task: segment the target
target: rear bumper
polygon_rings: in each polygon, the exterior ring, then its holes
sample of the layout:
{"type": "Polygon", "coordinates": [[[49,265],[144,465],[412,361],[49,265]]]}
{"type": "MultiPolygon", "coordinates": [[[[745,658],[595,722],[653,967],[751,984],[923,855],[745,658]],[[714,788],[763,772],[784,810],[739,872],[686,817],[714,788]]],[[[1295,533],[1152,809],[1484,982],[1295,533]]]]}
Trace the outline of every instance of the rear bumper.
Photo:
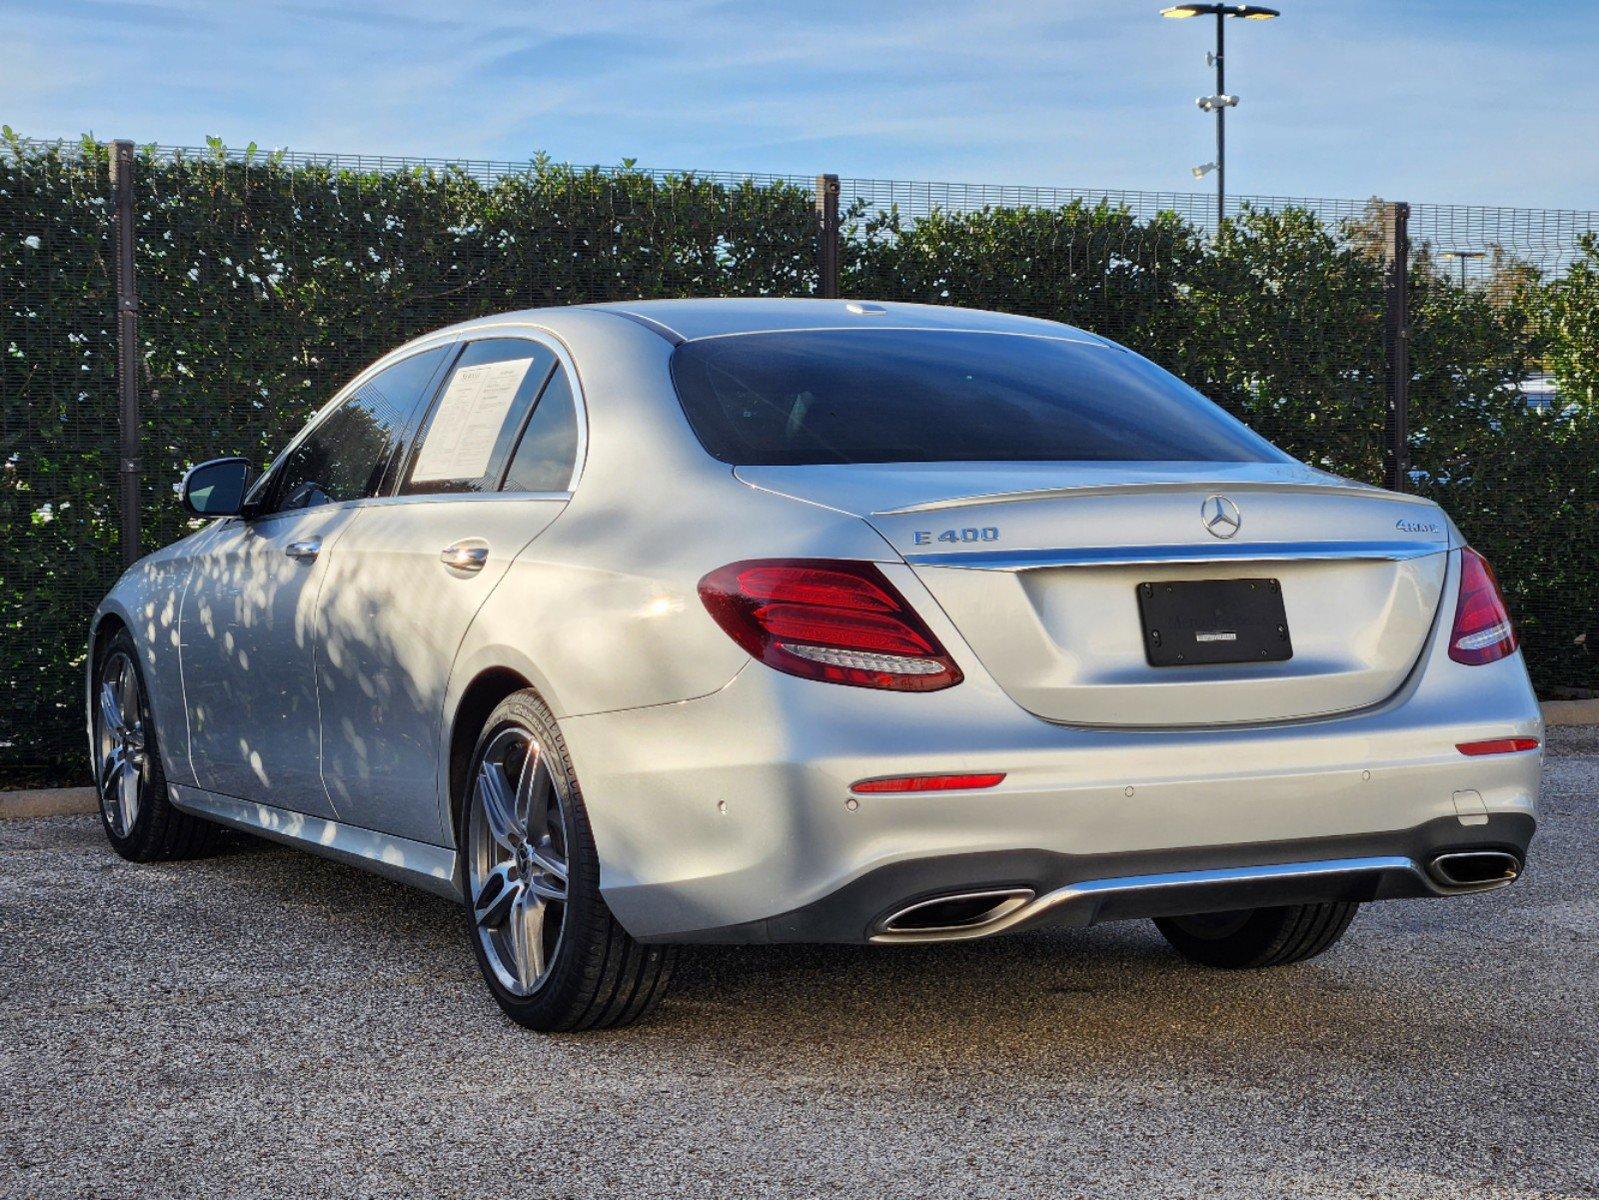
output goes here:
{"type": "Polygon", "coordinates": [[[1075,855],[1036,851],[1001,852],[922,859],[879,868],[809,905],[763,920],[684,934],[672,940],[703,942],[843,942],[912,943],[969,939],[1045,926],[1083,927],[1109,921],[1326,901],[1369,901],[1442,897],[1492,888],[1445,888],[1430,875],[1426,865],[1440,854],[1470,850],[1500,850],[1523,862],[1536,825],[1530,814],[1495,814],[1486,825],[1464,829],[1454,817],[1380,835],[1108,855],[1075,855]],[[957,928],[887,928],[891,916],[957,894],[1018,895],[1019,906],[996,905],[997,917],[957,928]]]}
{"type": "Polygon", "coordinates": [[[1122,917],[1325,899],[1381,899],[1442,894],[1423,873],[1430,854],[1457,849],[1504,849],[1521,858],[1534,831],[1541,753],[1466,757],[1455,744],[1489,737],[1542,736],[1541,716],[1519,655],[1477,668],[1451,662],[1438,635],[1404,688],[1380,706],[1347,716],[1243,728],[1115,729],[1052,725],[1026,713],[996,686],[975,659],[954,651],[967,681],[942,693],[884,693],[795,679],[752,663],[721,691],[698,700],[563,720],[602,862],[601,890],[617,919],[636,937],[652,941],[866,941],[893,906],[967,887],[1019,887],[1041,896],[1087,882],[1367,858],[1404,859],[1381,870],[1288,872],[1266,881],[1102,888],[1060,900],[1026,918],[1082,924],[1122,917]],[[851,795],[850,783],[875,776],[1003,771],[1006,779],[994,789],[899,795],[851,795]]]}

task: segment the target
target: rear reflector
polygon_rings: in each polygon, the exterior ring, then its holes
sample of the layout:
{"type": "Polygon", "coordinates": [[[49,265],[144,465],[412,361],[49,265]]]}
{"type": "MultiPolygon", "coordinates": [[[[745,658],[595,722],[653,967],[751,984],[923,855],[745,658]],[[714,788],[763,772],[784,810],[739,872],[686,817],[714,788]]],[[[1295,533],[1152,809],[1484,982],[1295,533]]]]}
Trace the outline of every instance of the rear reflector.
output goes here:
{"type": "Polygon", "coordinates": [[[1539,739],[1527,737],[1517,737],[1486,740],[1457,744],[1457,751],[1469,756],[1480,756],[1530,751],[1538,748],[1540,744],[1539,739]]]}
{"type": "Polygon", "coordinates": [[[751,655],[774,669],[809,679],[885,690],[934,691],[961,683],[962,674],[932,632],[874,564],[862,561],[798,559],[748,561],[730,564],[706,575],[698,585],[703,604],[719,626],[751,655]]]}
{"type": "Polygon", "coordinates": [[[1461,549],[1461,570],[1456,614],[1449,647],[1450,658],[1465,665],[1482,665],[1505,657],[1516,651],[1517,641],[1493,571],[1481,554],[1469,547],[1461,549]]]}
{"type": "Polygon", "coordinates": [[[985,774],[933,775],[890,777],[862,780],[851,785],[851,790],[860,793],[906,793],[949,790],[966,790],[990,788],[1000,783],[1006,776],[1002,773],[985,774]]]}

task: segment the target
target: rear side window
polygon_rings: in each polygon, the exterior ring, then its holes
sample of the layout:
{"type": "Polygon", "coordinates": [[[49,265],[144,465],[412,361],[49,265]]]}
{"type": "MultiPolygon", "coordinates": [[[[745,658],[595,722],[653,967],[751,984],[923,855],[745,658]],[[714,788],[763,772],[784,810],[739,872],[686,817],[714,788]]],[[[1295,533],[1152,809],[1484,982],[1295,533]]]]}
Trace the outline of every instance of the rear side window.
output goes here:
{"type": "Polygon", "coordinates": [[[321,422],[290,452],[272,476],[270,507],[276,512],[365,498],[379,494],[413,414],[447,355],[448,348],[442,347],[410,356],[371,377],[321,422]]]}
{"type": "Polygon", "coordinates": [[[527,339],[505,338],[470,342],[464,347],[431,409],[407,468],[401,495],[496,491],[533,406],[557,365],[553,352],[541,343],[527,339]]]}
{"type": "Polygon", "coordinates": [[[509,492],[562,492],[569,488],[575,467],[578,428],[573,391],[565,369],[557,365],[529,419],[506,474],[502,490],[509,492]]]}
{"type": "Polygon", "coordinates": [[[686,342],[673,353],[673,380],[688,420],[707,451],[722,461],[748,466],[885,462],[1026,461],[1288,461],[1288,457],[1175,377],[1136,355],[1097,343],[1004,334],[904,330],[755,333],[686,342]]]}

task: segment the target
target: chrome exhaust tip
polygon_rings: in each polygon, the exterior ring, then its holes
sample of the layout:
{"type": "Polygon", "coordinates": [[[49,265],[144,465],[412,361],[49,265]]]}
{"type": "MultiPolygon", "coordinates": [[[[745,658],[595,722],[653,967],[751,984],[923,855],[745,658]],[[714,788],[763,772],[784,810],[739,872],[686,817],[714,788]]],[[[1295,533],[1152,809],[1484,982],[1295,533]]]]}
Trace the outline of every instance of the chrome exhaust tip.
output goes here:
{"type": "Polygon", "coordinates": [[[1435,856],[1427,865],[1428,873],[1435,883],[1451,890],[1485,891],[1509,885],[1519,877],[1523,863],[1516,855],[1503,851],[1480,850],[1445,853],[1435,856]]]}
{"type": "Polygon", "coordinates": [[[1008,888],[953,893],[918,902],[896,911],[878,923],[878,934],[913,934],[918,935],[975,931],[1004,919],[1031,901],[1036,893],[1029,888],[1008,888]]]}

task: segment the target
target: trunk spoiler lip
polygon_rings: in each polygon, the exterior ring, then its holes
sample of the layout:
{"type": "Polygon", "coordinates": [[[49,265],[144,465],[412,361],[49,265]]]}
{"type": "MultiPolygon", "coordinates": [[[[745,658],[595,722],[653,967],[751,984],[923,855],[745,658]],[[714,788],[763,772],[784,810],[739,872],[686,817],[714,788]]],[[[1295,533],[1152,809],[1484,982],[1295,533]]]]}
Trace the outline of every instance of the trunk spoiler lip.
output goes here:
{"type": "Polygon", "coordinates": [[[1161,492],[1253,492],[1335,494],[1436,508],[1436,502],[1426,497],[1392,491],[1352,481],[1323,482],[1305,482],[1253,480],[1212,480],[1194,479],[1067,485],[952,497],[872,512],[875,517],[899,516],[988,504],[1113,495],[1125,495],[1161,492]]]}
{"type": "Polygon", "coordinates": [[[1259,561],[1356,560],[1402,561],[1451,552],[1449,542],[1357,541],[1296,541],[1292,542],[1226,543],[1101,547],[904,554],[907,565],[1011,572],[1056,567],[1065,567],[1259,561]]]}

